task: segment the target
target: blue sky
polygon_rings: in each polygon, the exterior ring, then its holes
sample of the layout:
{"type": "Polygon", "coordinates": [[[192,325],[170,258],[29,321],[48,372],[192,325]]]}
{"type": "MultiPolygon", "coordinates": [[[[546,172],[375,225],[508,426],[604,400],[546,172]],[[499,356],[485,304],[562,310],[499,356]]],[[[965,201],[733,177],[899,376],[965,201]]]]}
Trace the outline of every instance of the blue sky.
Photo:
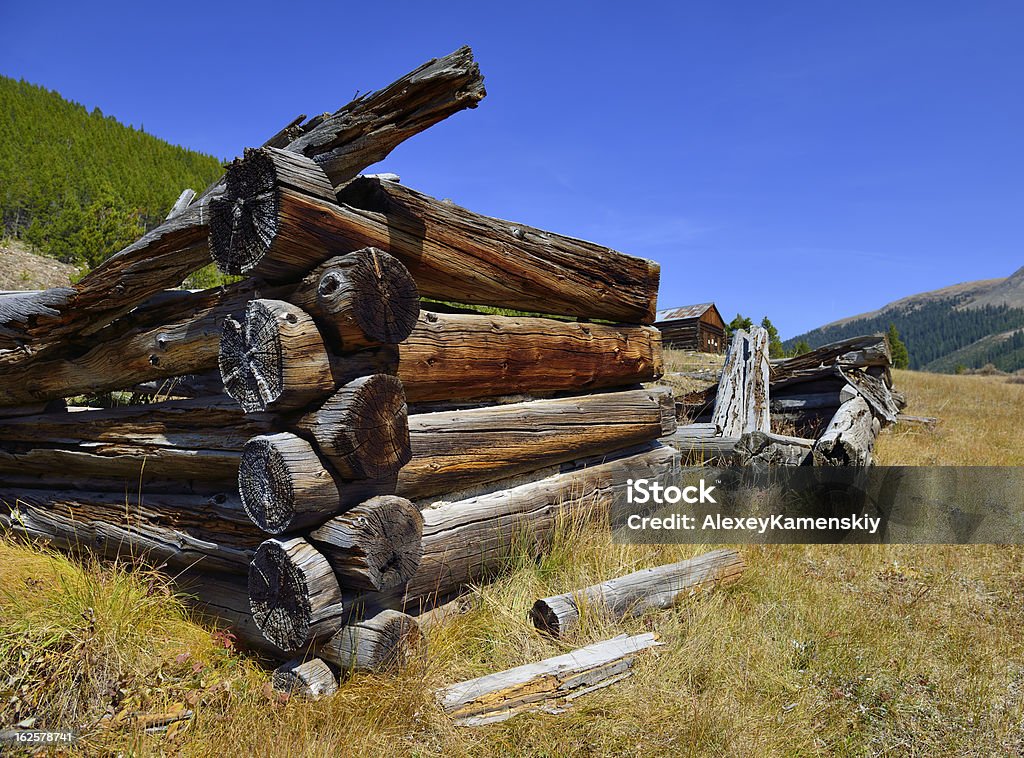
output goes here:
{"type": "Polygon", "coordinates": [[[662,263],[661,306],[715,300],[727,319],[737,312],[773,318],[784,337],[912,293],[966,280],[1006,276],[1024,264],[1024,5],[1019,2],[891,2],[463,3],[193,3],[177,18],[172,5],[152,3],[47,3],[0,0],[0,73],[41,84],[173,142],[229,158],[262,141],[295,115],[335,109],[356,94],[382,86],[429,58],[470,43],[485,74],[488,94],[477,110],[459,114],[398,148],[379,169],[394,171],[409,185],[482,212],[588,239],[662,263]]]}

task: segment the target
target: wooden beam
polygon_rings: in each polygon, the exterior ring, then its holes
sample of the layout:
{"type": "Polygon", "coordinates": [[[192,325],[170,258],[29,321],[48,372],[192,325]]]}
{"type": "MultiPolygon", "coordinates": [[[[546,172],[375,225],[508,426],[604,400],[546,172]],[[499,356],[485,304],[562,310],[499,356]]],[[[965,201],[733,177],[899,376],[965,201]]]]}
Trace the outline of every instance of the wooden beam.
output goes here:
{"type": "Polygon", "coordinates": [[[768,335],[767,330],[754,326],[749,333],[739,329],[732,336],[718,388],[712,420],[723,437],[734,437],[754,431],[770,432],[768,335]]]}

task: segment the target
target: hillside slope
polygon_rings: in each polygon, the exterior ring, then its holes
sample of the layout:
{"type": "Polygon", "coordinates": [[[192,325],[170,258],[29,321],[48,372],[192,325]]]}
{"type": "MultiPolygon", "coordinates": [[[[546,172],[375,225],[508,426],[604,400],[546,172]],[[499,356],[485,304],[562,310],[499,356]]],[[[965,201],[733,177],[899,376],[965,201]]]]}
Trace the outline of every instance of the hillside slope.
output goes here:
{"type": "Polygon", "coordinates": [[[91,111],[76,103],[67,101],[56,92],[22,81],[0,77],[0,231],[0,236],[16,238],[68,263],[94,265],[160,222],[180,192],[189,186],[199,192],[223,172],[219,159],[173,145],[103,114],[98,108],[91,111]]]}
{"type": "Polygon", "coordinates": [[[894,323],[910,352],[910,368],[951,373],[959,368],[979,368],[989,363],[1007,372],[1024,368],[1024,267],[1007,278],[970,282],[914,295],[892,302],[877,310],[840,320],[787,340],[784,344],[788,350],[801,340],[806,341],[812,348],[860,334],[885,330],[894,323]]]}

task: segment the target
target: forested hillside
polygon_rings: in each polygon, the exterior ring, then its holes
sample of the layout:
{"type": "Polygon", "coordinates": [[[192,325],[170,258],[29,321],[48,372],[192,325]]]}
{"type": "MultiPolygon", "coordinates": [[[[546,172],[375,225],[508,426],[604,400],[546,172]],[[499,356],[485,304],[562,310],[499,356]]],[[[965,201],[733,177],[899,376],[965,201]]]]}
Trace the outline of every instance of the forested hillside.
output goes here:
{"type": "Polygon", "coordinates": [[[951,372],[959,367],[978,368],[990,363],[1007,372],[1024,368],[1024,332],[1015,331],[1024,327],[1024,309],[1002,305],[965,308],[965,298],[958,297],[924,302],[905,307],[884,309],[879,313],[826,326],[788,340],[783,344],[788,348],[802,340],[814,347],[861,334],[886,331],[890,323],[895,325],[909,352],[910,368],[951,372]]]}
{"type": "Polygon", "coordinates": [[[199,192],[222,173],[221,160],[170,144],[94,110],[66,100],[56,92],[22,81],[0,76],[0,218],[3,236],[20,239],[39,251],[72,263],[94,266],[161,221],[181,191],[189,186],[199,192]]]}

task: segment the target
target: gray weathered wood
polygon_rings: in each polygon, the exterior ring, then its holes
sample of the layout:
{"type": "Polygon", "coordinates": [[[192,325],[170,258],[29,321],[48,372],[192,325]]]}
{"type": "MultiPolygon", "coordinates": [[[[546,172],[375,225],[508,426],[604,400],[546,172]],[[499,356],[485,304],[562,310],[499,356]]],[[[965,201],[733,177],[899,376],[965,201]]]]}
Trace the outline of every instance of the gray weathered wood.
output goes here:
{"type": "Polygon", "coordinates": [[[759,327],[753,327],[749,334],[741,329],[732,335],[717,393],[712,421],[724,437],[734,437],[754,431],[770,432],[768,332],[759,327]]]}
{"type": "Polygon", "coordinates": [[[307,699],[317,699],[334,694],[338,689],[338,679],[324,660],[315,657],[307,660],[293,659],[283,664],[274,670],[271,679],[273,690],[289,697],[299,697],[307,699]]]}
{"type": "Polygon", "coordinates": [[[744,434],[736,444],[733,456],[733,462],[742,466],[765,465],[797,466],[810,464],[815,440],[758,431],[744,434]]]}
{"type": "Polygon", "coordinates": [[[672,447],[681,453],[683,465],[700,464],[731,460],[740,437],[724,437],[719,434],[717,425],[709,423],[679,425],[675,432],[661,438],[661,443],[672,447]]]}
{"type": "Polygon", "coordinates": [[[855,466],[871,466],[874,446],[880,430],[880,423],[863,397],[858,395],[841,406],[825,431],[815,444],[813,450],[814,465],[855,466]]]}
{"type": "Polygon", "coordinates": [[[404,613],[388,609],[379,612],[371,617],[342,626],[318,650],[319,655],[339,668],[343,674],[355,671],[380,671],[399,667],[411,659],[424,642],[416,619],[404,613]]]}
{"type": "Polygon", "coordinates": [[[653,609],[669,608],[684,599],[737,581],[745,568],[744,560],[737,551],[723,548],[676,563],[645,569],[572,592],[536,600],[529,616],[536,627],[555,636],[566,636],[579,626],[581,614],[617,620],[653,609]]]}

